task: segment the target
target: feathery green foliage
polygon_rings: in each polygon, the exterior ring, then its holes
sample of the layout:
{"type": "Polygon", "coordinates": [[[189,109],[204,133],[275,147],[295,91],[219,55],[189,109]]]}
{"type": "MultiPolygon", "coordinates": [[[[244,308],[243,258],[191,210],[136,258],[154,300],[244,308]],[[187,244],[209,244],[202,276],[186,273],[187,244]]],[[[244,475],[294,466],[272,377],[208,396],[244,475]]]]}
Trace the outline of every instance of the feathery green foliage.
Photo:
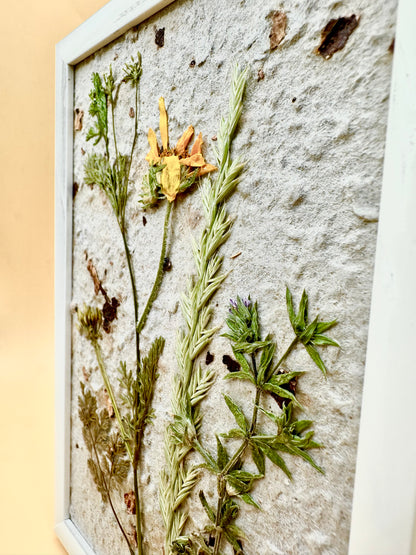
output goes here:
{"type": "Polygon", "coordinates": [[[202,197],[207,225],[198,242],[194,241],[193,250],[197,276],[190,282],[187,293],[182,296],[181,305],[185,326],[180,332],[177,347],[178,373],[175,378],[174,389],[172,397],[172,407],[174,418],[166,433],[165,444],[166,467],[161,476],[160,495],[160,505],[166,529],[166,553],[173,553],[177,548],[177,542],[183,542],[182,536],[188,515],[182,505],[195,485],[198,477],[197,469],[187,464],[187,456],[195,444],[202,421],[199,405],[207,394],[213,382],[214,376],[212,371],[204,372],[195,360],[207,346],[217,329],[208,327],[212,312],[210,300],[227,276],[220,273],[222,261],[218,251],[230,235],[232,222],[226,210],[224,202],[237,186],[243,167],[241,162],[232,160],[230,150],[231,144],[242,110],[242,101],[247,78],[247,71],[241,71],[236,67],[232,79],[229,116],[221,120],[218,136],[218,150],[216,154],[219,168],[218,175],[214,182],[206,180],[202,188],[202,197]]]}
{"type": "MultiPolygon", "coordinates": [[[[262,479],[266,471],[265,458],[269,460],[291,478],[291,473],[282,455],[288,454],[302,458],[318,471],[324,472],[307,451],[322,446],[313,439],[314,431],[307,431],[314,423],[309,420],[297,420],[294,416],[294,407],[301,408],[291,387],[303,373],[295,371],[275,374],[294,347],[293,342],[275,366],[273,361],[277,348],[270,334],[263,340],[261,336],[257,304],[248,299],[237,298],[231,305],[227,320],[228,332],[223,335],[230,339],[234,355],[241,366],[239,371],[229,373],[226,378],[247,381],[255,392],[251,418],[247,417],[239,404],[228,395],[224,395],[225,402],[238,426],[220,435],[225,439],[238,444],[231,456],[217,435],[217,453],[215,457],[195,438],[195,447],[204,460],[203,466],[217,477],[218,502],[216,508],[210,507],[207,502],[204,493],[200,491],[200,499],[210,522],[205,528],[205,534],[193,535],[177,545],[177,553],[204,553],[208,555],[218,555],[225,541],[231,545],[235,552],[244,553],[243,545],[244,533],[234,524],[240,509],[235,499],[240,499],[246,503],[260,508],[251,494],[257,480],[262,479]],[[265,395],[272,395],[279,405],[279,413],[264,409],[260,404],[265,395]],[[260,410],[273,424],[273,430],[258,430],[258,416],[260,410]],[[258,470],[258,475],[244,469],[245,453],[251,453],[251,458],[258,470]]],[[[289,317],[296,335],[296,344],[301,343],[308,349],[308,343],[314,336],[312,331],[304,332],[307,327],[307,295],[303,294],[298,318],[294,324],[296,317],[294,313],[289,290],[287,291],[289,317]]],[[[316,317],[313,329],[324,330],[335,323],[318,322],[316,317]]],[[[325,337],[325,345],[339,345],[334,341],[325,337]]]]}

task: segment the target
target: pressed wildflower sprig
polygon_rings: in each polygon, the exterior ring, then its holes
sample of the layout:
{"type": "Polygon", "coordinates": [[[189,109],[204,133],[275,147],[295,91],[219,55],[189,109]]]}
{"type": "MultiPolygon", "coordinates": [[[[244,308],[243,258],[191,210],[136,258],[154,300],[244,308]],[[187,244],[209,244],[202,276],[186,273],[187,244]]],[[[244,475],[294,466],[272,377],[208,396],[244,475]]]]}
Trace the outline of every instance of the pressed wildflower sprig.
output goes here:
{"type": "Polygon", "coordinates": [[[202,421],[199,406],[207,394],[214,380],[213,371],[204,372],[197,360],[203,349],[207,347],[217,329],[208,327],[213,310],[209,301],[227,276],[221,273],[222,260],[218,252],[229,236],[232,222],[226,210],[224,202],[236,187],[244,164],[231,158],[230,147],[242,109],[243,96],[247,79],[247,71],[241,71],[236,67],[232,79],[230,109],[228,117],[222,120],[218,137],[221,147],[216,155],[220,172],[214,181],[207,179],[202,188],[202,197],[207,225],[198,242],[194,241],[193,250],[197,276],[190,283],[187,293],[182,296],[181,305],[185,325],[180,333],[177,345],[178,372],[175,379],[172,401],[173,421],[166,430],[165,447],[166,466],[161,476],[160,495],[160,505],[166,529],[165,554],[177,552],[188,540],[183,535],[188,514],[183,504],[194,487],[198,478],[198,469],[187,463],[187,456],[194,447],[202,421]]]}
{"type": "MultiPolygon", "coordinates": [[[[90,325],[81,328],[93,346],[104,383],[110,398],[118,424],[120,437],[123,443],[133,470],[134,490],[136,513],[137,555],[143,554],[143,543],[141,527],[142,512],[140,500],[138,478],[140,454],[144,430],[151,417],[151,406],[155,384],[158,374],[158,362],[164,347],[164,338],[158,337],[153,343],[147,355],[142,357],[140,342],[140,333],[145,325],[152,305],[158,293],[163,275],[161,268],[158,273],[147,303],[140,319],[136,281],[128,238],[128,227],[126,219],[126,208],[129,195],[129,184],[132,161],[136,143],[138,128],[139,88],[142,71],[141,57],[139,52],[136,59],[132,57],[130,63],[126,63],[123,69],[124,77],[117,83],[110,66],[109,73],[102,76],[95,72],[92,77],[93,88],[90,93],[91,102],[89,112],[95,119],[93,127],[88,131],[87,140],[94,139],[94,147],[103,140],[105,148],[104,153],[93,152],[88,156],[84,167],[85,173],[85,183],[98,185],[108,199],[121,232],[130,278],[134,309],[135,347],[136,357],[135,368],[131,370],[121,361],[119,368],[119,378],[122,403],[118,403],[106,369],[99,341],[101,337],[99,330],[101,323],[97,320],[97,333],[90,325]],[[116,123],[115,115],[119,91],[123,83],[133,86],[135,96],[134,127],[129,154],[121,154],[118,149],[116,123]]],[[[165,256],[170,209],[164,223],[161,259],[165,256]]],[[[83,317],[85,318],[91,313],[87,311],[83,317]]]]}
{"type": "MultiPolygon", "coordinates": [[[[309,454],[309,450],[323,447],[313,439],[312,420],[296,420],[293,409],[302,407],[294,394],[296,381],[304,373],[299,371],[283,372],[279,369],[294,347],[293,342],[279,360],[275,364],[276,344],[269,334],[262,340],[257,305],[249,299],[236,298],[231,304],[227,321],[228,331],[224,336],[230,339],[234,355],[241,369],[227,374],[226,379],[236,379],[248,382],[254,391],[254,397],[251,417],[247,417],[240,405],[228,395],[224,395],[225,402],[238,425],[225,433],[220,434],[226,441],[231,440],[235,450],[230,453],[228,445],[222,443],[220,437],[216,435],[217,451],[215,457],[195,438],[194,445],[203,458],[203,466],[216,476],[218,499],[216,507],[210,506],[204,493],[200,491],[200,499],[210,522],[205,528],[205,533],[193,535],[181,544],[181,553],[216,555],[220,554],[224,543],[231,545],[235,553],[244,554],[243,541],[247,535],[234,523],[240,511],[237,498],[254,507],[261,508],[251,494],[257,480],[264,478],[266,471],[266,457],[291,479],[291,473],[283,457],[284,453],[302,458],[318,471],[323,473],[322,469],[309,454]],[[270,394],[279,404],[278,412],[267,410],[262,406],[262,400],[270,394]],[[259,411],[263,413],[271,423],[271,429],[259,429],[258,420],[259,411]],[[256,473],[244,468],[247,451],[257,469],[256,473]]],[[[302,297],[299,326],[307,329],[306,317],[307,298],[305,292],[302,297]]],[[[301,342],[307,348],[312,332],[306,337],[300,329],[296,328],[296,343],[301,342]]],[[[293,322],[294,314],[291,303],[288,302],[289,319],[293,322]]],[[[326,345],[338,345],[335,341],[326,338],[326,345]]],[[[287,289],[287,298],[291,300],[291,293],[287,289]]],[[[319,323],[316,319],[315,330],[319,323]]],[[[329,323],[321,323],[323,327],[329,323]]]]}

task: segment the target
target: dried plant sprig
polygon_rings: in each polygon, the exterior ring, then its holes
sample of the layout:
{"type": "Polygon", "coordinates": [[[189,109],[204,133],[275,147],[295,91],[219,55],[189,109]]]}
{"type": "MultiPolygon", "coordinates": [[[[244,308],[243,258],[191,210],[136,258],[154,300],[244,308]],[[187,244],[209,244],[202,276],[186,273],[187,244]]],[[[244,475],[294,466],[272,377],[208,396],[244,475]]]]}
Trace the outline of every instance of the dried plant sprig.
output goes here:
{"type": "Polygon", "coordinates": [[[133,463],[133,452],[129,444],[129,434],[124,424],[116,399],[106,368],[104,362],[99,341],[101,337],[102,317],[102,311],[99,309],[84,305],[83,310],[78,309],[78,318],[80,331],[91,343],[94,349],[96,357],[103,381],[111,402],[119,427],[121,435],[131,462],[133,463]]]}
{"type": "Polygon", "coordinates": [[[119,489],[126,480],[129,466],[129,462],[126,458],[126,451],[125,446],[118,433],[111,432],[111,419],[106,409],[98,411],[97,400],[81,381],[81,394],[78,398],[79,414],[82,425],[83,438],[90,455],[88,462],[88,467],[98,491],[101,495],[103,503],[108,502],[122,534],[128,546],[130,555],[134,555],[134,550],[114,506],[111,493],[113,489],[119,489]]]}
{"type": "MultiPolygon", "coordinates": [[[[129,417],[121,415],[104,363],[98,336],[90,338],[118,423],[122,440],[125,444],[133,469],[134,489],[136,505],[136,527],[138,550],[139,555],[143,554],[143,544],[141,528],[141,512],[138,481],[138,468],[144,428],[151,415],[151,404],[157,373],[158,360],[163,348],[164,340],[159,337],[153,344],[147,357],[142,358],[140,346],[140,333],[146,322],[152,305],[158,293],[163,275],[163,268],[160,262],[154,285],[139,322],[139,310],[137,289],[131,253],[128,242],[126,219],[126,207],[129,194],[129,181],[133,156],[137,138],[139,103],[139,86],[142,73],[141,56],[139,52],[136,61],[133,57],[130,63],[124,64],[124,79],[117,84],[110,65],[109,74],[102,77],[97,73],[93,74],[93,88],[90,94],[90,114],[96,118],[95,127],[89,130],[87,140],[95,138],[95,146],[102,138],[105,144],[105,154],[91,153],[85,162],[85,183],[90,184],[97,184],[107,197],[117,221],[122,237],[130,278],[133,299],[136,354],[135,376],[128,374],[125,364],[120,365],[120,377],[131,390],[124,395],[129,402],[129,417]],[[118,152],[115,114],[120,86],[123,82],[131,84],[135,90],[134,131],[129,155],[123,155],[118,152]],[[112,135],[108,135],[111,127],[112,135]]],[[[165,255],[170,211],[170,207],[165,221],[161,257],[162,262],[165,255]]]]}
{"type": "MultiPolygon", "coordinates": [[[[307,431],[314,423],[310,420],[297,420],[294,416],[294,407],[302,408],[289,386],[304,373],[296,371],[276,373],[297,344],[303,344],[307,348],[316,330],[330,329],[336,322],[318,322],[318,316],[314,321],[314,326],[307,332],[307,295],[303,293],[298,318],[294,312],[290,292],[287,288],[287,305],[289,315],[296,337],[275,366],[273,361],[276,351],[276,344],[269,334],[263,341],[261,336],[257,304],[248,299],[232,300],[227,321],[228,331],[224,336],[230,339],[234,355],[240,365],[240,371],[229,373],[226,378],[247,381],[254,389],[254,398],[251,419],[247,417],[241,407],[229,395],[224,395],[225,402],[238,426],[220,435],[225,439],[239,442],[233,454],[229,455],[226,447],[217,435],[217,453],[215,457],[195,438],[195,447],[205,460],[203,466],[217,477],[218,500],[216,509],[209,505],[203,492],[200,492],[200,500],[211,523],[204,528],[208,537],[200,535],[197,544],[191,535],[181,546],[181,553],[203,553],[209,555],[218,555],[225,540],[239,553],[244,554],[243,543],[244,533],[234,524],[240,509],[235,499],[239,498],[246,503],[259,508],[251,493],[256,481],[264,477],[266,470],[266,457],[291,479],[291,474],[281,454],[285,453],[302,458],[318,471],[323,473],[322,469],[310,455],[308,450],[323,447],[313,439],[314,431],[307,431]],[[261,407],[262,396],[271,394],[281,408],[279,414],[261,407]],[[275,431],[258,430],[258,416],[260,410],[275,426],[275,431]],[[243,469],[245,452],[249,450],[259,474],[243,469]]],[[[320,345],[339,345],[333,340],[326,337],[320,345]]],[[[321,365],[313,360],[321,370],[321,365]]]]}
{"type": "Polygon", "coordinates": [[[183,533],[188,514],[182,505],[194,487],[198,478],[198,470],[187,463],[187,456],[194,446],[202,421],[199,406],[207,394],[214,380],[214,373],[210,371],[203,371],[196,359],[211,340],[217,329],[209,327],[212,311],[210,300],[227,276],[220,273],[222,260],[218,253],[219,248],[227,239],[230,233],[232,223],[223,203],[236,187],[244,164],[231,160],[230,147],[241,114],[243,96],[247,79],[247,72],[235,68],[232,79],[229,117],[222,119],[218,136],[219,146],[217,158],[220,171],[215,181],[207,180],[202,189],[202,195],[207,225],[198,242],[194,241],[193,250],[197,275],[190,283],[187,293],[182,296],[181,305],[185,326],[180,333],[177,345],[178,372],[176,376],[172,398],[173,423],[167,429],[165,440],[165,450],[166,466],[161,476],[160,495],[160,504],[166,530],[165,547],[167,553],[175,552],[178,544],[184,541],[183,533]]]}

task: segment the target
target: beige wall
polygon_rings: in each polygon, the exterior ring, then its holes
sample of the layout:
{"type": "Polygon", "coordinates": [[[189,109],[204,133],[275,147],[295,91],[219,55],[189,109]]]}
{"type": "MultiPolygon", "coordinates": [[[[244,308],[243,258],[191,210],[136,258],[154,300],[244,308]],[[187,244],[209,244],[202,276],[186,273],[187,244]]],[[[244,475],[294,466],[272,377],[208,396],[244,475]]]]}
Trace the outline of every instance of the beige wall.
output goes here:
{"type": "Polygon", "coordinates": [[[54,45],[107,2],[103,0],[2,0],[2,30],[0,34],[0,165],[1,192],[0,243],[0,532],[0,554],[5,555],[44,555],[65,553],[53,533],[54,519],[54,460],[53,275],[54,124],[54,45]]]}

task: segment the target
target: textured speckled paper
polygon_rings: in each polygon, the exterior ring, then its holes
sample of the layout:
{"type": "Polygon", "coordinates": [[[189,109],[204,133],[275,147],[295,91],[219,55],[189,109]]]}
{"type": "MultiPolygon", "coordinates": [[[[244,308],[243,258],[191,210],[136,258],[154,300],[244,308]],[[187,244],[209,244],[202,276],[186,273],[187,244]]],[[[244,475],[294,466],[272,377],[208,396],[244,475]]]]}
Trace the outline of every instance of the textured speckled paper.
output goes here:
{"type": "MultiPolygon", "coordinates": [[[[220,115],[227,113],[231,70],[235,62],[251,69],[241,121],[233,147],[234,154],[246,162],[246,170],[238,189],[228,201],[228,210],[235,221],[231,236],[221,251],[228,276],[212,303],[215,308],[213,324],[222,325],[227,314],[228,298],[242,295],[258,301],[263,331],[273,333],[281,353],[293,339],[285,307],[285,285],[289,286],[298,303],[304,287],[309,294],[311,314],[340,321],[332,333],[343,349],[328,348],[322,353],[330,373],[326,381],[303,351],[296,352],[286,367],[307,371],[299,384],[299,400],[315,423],[316,439],[326,447],[313,455],[326,472],[323,477],[302,461],[286,458],[293,475],[292,483],[278,468],[267,465],[266,478],[258,482],[253,492],[263,511],[244,505],[238,523],[247,532],[246,552],[253,555],[314,554],[342,554],[347,553],[378,214],[392,58],[390,46],[394,37],[396,0],[280,2],[273,0],[179,0],[76,66],[74,107],[84,111],[83,129],[74,133],[74,180],[79,186],[74,199],[73,258],[73,306],[102,305],[86,266],[91,258],[109,296],[119,299],[118,318],[101,343],[115,389],[119,360],[134,363],[134,322],[130,284],[120,233],[109,203],[97,187],[92,188],[83,183],[83,163],[94,147],[85,135],[93,120],[88,111],[92,72],[107,72],[111,63],[116,79],[122,79],[122,66],[140,51],[144,60],[141,82],[139,132],[132,170],[132,190],[127,209],[128,233],[138,285],[140,308],[146,303],[157,269],[165,207],[144,213],[138,201],[142,179],[147,170],[147,129],[159,126],[158,98],[164,96],[169,116],[170,135],[173,144],[190,123],[204,136],[204,157],[211,162],[220,115]],[[361,19],[344,47],[327,60],[315,53],[323,29],[331,19],[354,14],[361,19]],[[283,41],[271,51],[269,37],[275,10],[286,13],[287,24],[283,41]],[[163,47],[159,38],[164,27],[163,47]]],[[[178,299],[194,269],[190,237],[198,237],[204,223],[200,194],[197,188],[176,202],[169,241],[172,269],[166,275],[141,340],[145,349],[159,333],[166,338],[153,405],[156,417],[145,433],[140,481],[144,510],[145,548],[149,555],[162,553],[164,534],[158,499],[159,474],[164,464],[163,436],[170,417],[171,380],[176,370],[175,347],[177,332],[183,322],[178,299]]],[[[103,506],[87,467],[88,452],[83,442],[77,404],[81,379],[97,393],[103,386],[91,345],[79,335],[74,317],[72,359],[71,517],[97,554],[125,553],[126,546],[108,508],[103,506]]],[[[209,348],[218,379],[203,405],[204,419],[202,439],[213,447],[216,434],[234,426],[221,394],[228,391],[248,411],[253,398],[245,385],[221,380],[227,372],[221,357],[232,354],[229,342],[218,333],[209,348]]],[[[119,150],[128,151],[135,121],[128,114],[134,102],[132,89],[126,85],[121,88],[116,116],[119,150]]],[[[210,503],[216,502],[215,481],[204,473],[190,500],[189,530],[202,530],[207,520],[196,493],[203,488],[210,503]]],[[[127,514],[121,493],[116,505],[129,531],[134,518],[127,514]]]]}

